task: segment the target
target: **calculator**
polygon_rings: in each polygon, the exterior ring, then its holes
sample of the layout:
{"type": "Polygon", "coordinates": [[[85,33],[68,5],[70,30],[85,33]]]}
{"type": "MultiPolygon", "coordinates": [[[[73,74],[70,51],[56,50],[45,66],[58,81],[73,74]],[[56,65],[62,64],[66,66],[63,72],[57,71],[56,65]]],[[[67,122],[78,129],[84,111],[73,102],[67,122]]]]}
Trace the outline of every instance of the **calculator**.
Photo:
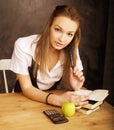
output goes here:
{"type": "Polygon", "coordinates": [[[62,114],[56,110],[54,109],[50,109],[52,110],[44,110],[43,112],[52,122],[56,124],[60,124],[63,123],[68,122],[68,119],[62,114]]]}

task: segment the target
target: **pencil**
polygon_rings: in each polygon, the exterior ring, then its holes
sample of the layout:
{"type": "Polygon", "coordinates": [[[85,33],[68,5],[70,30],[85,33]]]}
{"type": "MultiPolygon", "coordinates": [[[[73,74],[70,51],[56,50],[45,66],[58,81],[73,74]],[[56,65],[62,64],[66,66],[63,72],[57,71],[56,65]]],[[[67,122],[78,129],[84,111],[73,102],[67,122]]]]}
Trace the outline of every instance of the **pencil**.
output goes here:
{"type": "Polygon", "coordinates": [[[70,51],[70,57],[72,69],[74,69],[74,65],[73,58],[72,51],[70,51]]]}

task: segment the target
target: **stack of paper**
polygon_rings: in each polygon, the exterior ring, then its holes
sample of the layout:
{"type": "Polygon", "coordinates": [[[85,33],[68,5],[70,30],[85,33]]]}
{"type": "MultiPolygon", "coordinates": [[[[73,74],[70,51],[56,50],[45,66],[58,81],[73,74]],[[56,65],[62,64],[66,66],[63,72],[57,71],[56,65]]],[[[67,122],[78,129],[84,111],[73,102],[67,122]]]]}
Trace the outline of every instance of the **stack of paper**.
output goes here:
{"type": "Polygon", "coordinates": [[[93,91],[91,90],[81,90],[83,89],[76,91],[77,95],[88,95],[89,97],[88,104],[84,105],[83,108],[77,110],[80,112],[84,113],[85,114],[89,114],[95,111],[100,108],[100,106],[103,102],[105,98],[109,95],[108,90],[102,89],[98,89],[93,91]]]}

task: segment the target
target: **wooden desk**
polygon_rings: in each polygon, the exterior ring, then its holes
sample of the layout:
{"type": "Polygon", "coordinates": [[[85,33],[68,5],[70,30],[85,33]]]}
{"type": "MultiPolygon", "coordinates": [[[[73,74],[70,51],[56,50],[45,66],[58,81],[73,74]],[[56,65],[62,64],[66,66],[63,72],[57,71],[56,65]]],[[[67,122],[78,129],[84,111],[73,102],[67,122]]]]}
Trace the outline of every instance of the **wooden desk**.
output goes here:
{"type": "MultiPolygon", "coordinates": [[[[58,124],[54,124],[44,115],[42,111],[47,109],[51,109],[54,108],[61,112],[61,108],[56,107],[33,101],[25,97],[20,93],[14,93],[10,94],[0,94],[0,130],[114,130],[114,110],[112,106],[105,102],[101,107],[100,109],[94,112],[89,115],[85,115],[81,113],[77,112],[76,113],[73,117],[68,117],[69,121],[68,123],[58,124]]],[[[56,93],[60,94],[60,90],[58,91],[56,91],[56,93]]]]}

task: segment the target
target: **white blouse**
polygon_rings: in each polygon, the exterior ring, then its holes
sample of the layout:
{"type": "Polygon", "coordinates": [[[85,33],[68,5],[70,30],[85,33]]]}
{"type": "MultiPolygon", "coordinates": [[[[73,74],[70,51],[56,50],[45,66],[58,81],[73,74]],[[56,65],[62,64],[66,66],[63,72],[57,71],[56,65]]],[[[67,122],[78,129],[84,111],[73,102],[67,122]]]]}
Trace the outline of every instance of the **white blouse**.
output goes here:
{"type": "MultiPolygon", "coordinates": [[[[10,69],[12,71],[16,73],[24,75],[28,75],[29,74],[28,67],[31,66],[32,60],[33,58],[34,60],[34,53],[36,45],[36,41],[38,41],[38,35],[33,35],[25,37],[24,37],[17,39],[15,43],[13,52],[11,60],[10,69]]],[[[54,85],[54,83],[60,80],[62,76],[63,72],[63,67],[64,55],[62,51],[61,50],[60,57],[60,58],[56,65],[53,67],[51,71],[48,71],[48,69],[46,69],[46,75],[44,76],[41,75],[40,71],[37,72],[37,84],[39,88],[39,89],[44,90],[46,90],[50,88],[54,85]]],[[[77,49],[77,58],[76,65],[78,68],[78,69],[82,70],[83,68],[82,63],[79,56],[79,52],[77,49]]]]}

